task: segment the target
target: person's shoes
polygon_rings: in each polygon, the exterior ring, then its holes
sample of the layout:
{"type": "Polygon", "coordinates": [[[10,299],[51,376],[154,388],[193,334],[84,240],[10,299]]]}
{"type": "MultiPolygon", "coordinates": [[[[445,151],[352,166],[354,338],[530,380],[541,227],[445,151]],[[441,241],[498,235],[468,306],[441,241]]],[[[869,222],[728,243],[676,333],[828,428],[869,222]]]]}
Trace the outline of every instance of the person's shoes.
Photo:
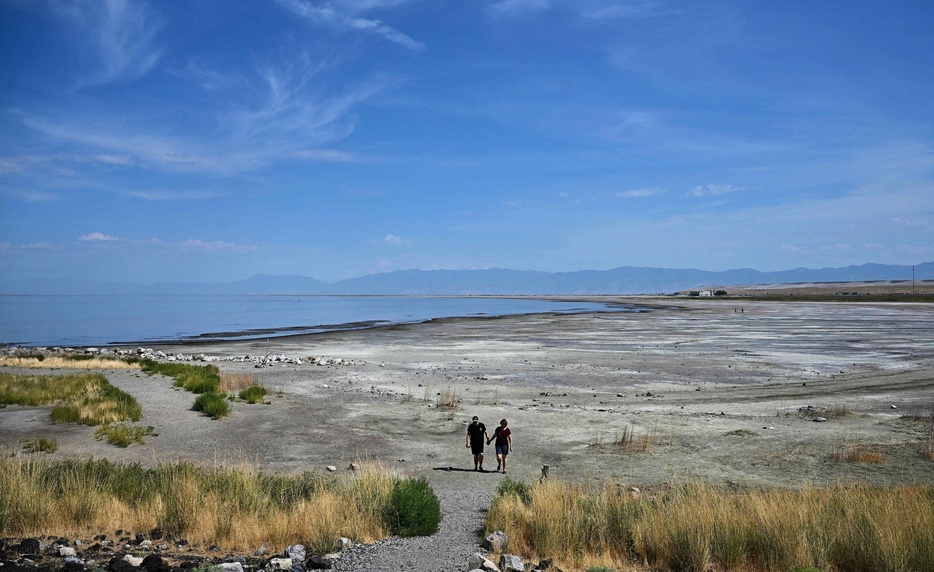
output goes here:
{"type": "Polygon", "coordinates": [[[501,466],[499,463],[496,470],[496,472],[499,472],[501,467],[501,466]]]}

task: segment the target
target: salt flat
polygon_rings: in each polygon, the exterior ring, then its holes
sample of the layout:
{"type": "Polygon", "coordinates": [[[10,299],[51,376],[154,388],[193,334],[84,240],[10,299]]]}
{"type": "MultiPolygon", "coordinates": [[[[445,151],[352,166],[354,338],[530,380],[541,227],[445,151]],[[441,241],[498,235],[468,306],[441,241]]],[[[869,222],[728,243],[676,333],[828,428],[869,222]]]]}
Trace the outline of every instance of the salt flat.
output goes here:
{"type": "Polygon", "coordinates": [[[275,472],[340,467],[362,459],[377,460],[402,471],[429,475],[433,480],[486,479],[492,482],[500,476],[439,469],[473,467],[464,443],[465,424],[475,414],[492,430],[501,418],[508,418],[517,447],[510,459],[510,477],[536,480],[546,464],[552,475],[583,481],[607,480],[641,487],[700,477],[714,482],[771,486],[865,481],[873,483],[934,483],[934,463],[918,454],[918,446],[934,432],[934,307],[928,304],[815,303],[732,300],[638,300],[656,307],[650,312],[451,319],[420,324],[262,340],[164,346],[163,351],[225,356],[281,354],[352,359],[354,365],[278,365],[256,369],[252,364],[220,362],[221,371],[248,373],[270,389],[269,405],[234,404],[231,416],[216,422],[189,410],[194,396],[173,387],[171,379],[129,371],[105,371],[112,383],[134,395],[144,408],[143,424],[155,426],[158,436],[124,450],[93,439],[93,427],[50,424],[44,409],[10,407],[0,410],[0,444],[13,448],[38,436],[56,437],[60,455],[84,455],[151,462],[189,459],[205,462],[248,460],[275,472]],[[884,453],[884,463],[852,463],[833,460],[832,453],[854,445],[884,453]],[[456,395],[457,408],[438,407],[439,399],[456,395]],[[625,433],[633,436],[637,444],[623,447],[616,444],[625,433]]]}

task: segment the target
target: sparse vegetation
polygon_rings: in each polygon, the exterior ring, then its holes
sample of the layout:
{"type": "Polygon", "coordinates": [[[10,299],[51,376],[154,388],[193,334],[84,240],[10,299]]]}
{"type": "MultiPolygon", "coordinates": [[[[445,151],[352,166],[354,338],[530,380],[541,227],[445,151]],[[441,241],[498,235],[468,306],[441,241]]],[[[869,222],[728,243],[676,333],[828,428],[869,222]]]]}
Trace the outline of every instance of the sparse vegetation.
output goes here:
{"type": "Polygon", "coordinates": [[[617,432],[612,442],[608,443],[605,440],[603,435],[599,434],[595,436],[591,439],[590,446],[595,447],[610,447],[629,452],[645,452],[656,446],[671,446],[674,440],[672,435],[664,436],[659,434],[657,426],[638,434],[632,425],[627,425],[621,431],[617,432]]]}
{"type": "Polygon", "coordinates": [[[744,570],[750,572],[815,568],[867,572],[882,570],[927,570],[934,559],[934,486],[874,487],[863,485],[823,489],[731,491],[702,484],[688,484],[641,496],[623,494],[613,482],[595,490],[553,479],[529,486],[528,501],[506,490],[499,490],[487,516],[486,531],[504,530],[509,541],[505,551],[531,558],[548,556],[571,567],[605,566],[628,570],[646,565],[651,569],[690,570],[744,570]]]}
{"type": "Polygon", "coordinates": [[[750,437],[756,437],[761,436],[757,432],[745,429],[738,429],[736,430],[732,430],[724,434],[727,436],[750,437]]]}
{"type": "Polygon", "coordinates": [[[30,441],[22,448],[28,453],[42,452],[55,453],[58,449],[58,444],[56,439],[42,436],[30,441]]]}
{"type": "Polygon", "coordinates": [[[458,401],[456,392],[453,388],[449,388],[437,394],[436,407],[453,410],[458,410],[458,401]]]}
{"type": "Polygon", "coordinates": [[[887,456],[875,447],[857,441],[855,442],[848,442],[834,447],[831,457],[834,461],[853,463],[872,463],[879,464],[887,461],[887,456]]]}
{"type": "Polygon", "coordinates": [[[157,435],[153,427],[149,425],[145,427],[125,424],[107,424],[99,427],[95,433],[95,438],[99,440],[105,439],[110,444],[123,448],[135,443],[140,444],[144,443],[144,437],[157,435]]]}
{"type": "Polygon", "coordinates": [[[920,454],[927,459],[934,461],[934,439],[930,438],[923,441],[919,449],[920,454]]]}
{"type": "Polygon", "coordinates": [[[192,410],[201,412],[215,420],[219,419],[229,414],[230,410],[230,406],[224,394],[212,393],[202,393],[195,400],[192,410]]]}
{"type": "Polygon", "coordinates": [[[114,463],[103,459],[55,461],[3,454],[0,459],[0,536],[91,536],[120,529],[140,533],[159,527],[166,534],[185,539],[195,546],[217,545],[228,550],[251,551],[265,542],[273,551],[300,542],[317,554],[332,551],[339,536],[348,536],[360,542],[370,542],[389,536],[398,525],[387,520],[390,514],[399,522],[428,523],[441,516],[429,508],[438,502],[426,481],[401,478],[378,466],[365,464],[345,481],[309,472],[288,476],[263,473],[250,466],[204,468],[185,462],[146,468],[137,463],[114,463]]]}

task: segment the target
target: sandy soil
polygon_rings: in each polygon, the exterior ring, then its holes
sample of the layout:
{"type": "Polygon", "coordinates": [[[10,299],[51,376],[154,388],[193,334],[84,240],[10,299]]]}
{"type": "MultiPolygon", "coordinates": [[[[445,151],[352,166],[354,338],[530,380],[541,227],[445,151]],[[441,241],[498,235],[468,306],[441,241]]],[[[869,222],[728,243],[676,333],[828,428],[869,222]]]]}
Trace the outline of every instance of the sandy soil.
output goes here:
{"type": "Polygon", "coordinates": [[[934,306],[921,304],[800,303],[721,300],[641,300],[657,307],[648,313],[560,315],[444,320],[423,324],[245,342],[206,343],[162,349],[219,356],[280,354],[352,359],[357,365],[320,366],[309,364],[256,368],[251,364],[220,362],[221,370],[250,374],[271,390],[268,405],[234,404],[231,416],[216,422],[189,410],[195,396],[172,387],[172,379],[129,371],[105,371],[112,383],[134,395],[144,408],[142,424],[154,426],[159,435],[124,450],[93,439],[94,428],[48,422],[48,408],[0,408],[0,446],[15,448],[40,435],[58,439],[59,455],[82,455],[153,462],[186,459],[208,462],[247,459],[271,470],[288,472],[336,466],[342,471],[355,460],[377,460],[406,473],[426,475],[439,486],[498,481],[502,475],[462,472],[473,465],[463,440],[467,422],[477,414],[490,430],[505,417],[513,430],[515,450],[510,457],[510,477],[536,480],[547,463],[553,476],[584,481],[612,481],[642,487],[683,479],[704,478],[714,482],[772,486],[865,481],[873,483],[934,483],[934,464],[917,453],[920,442],[932,436],[934,404],[934,306]],[[831,460],[835,449],[859,444],[881,452],[889,459],[883,463],[848,463],[831,460]],[[621,447],[615,444],[626,431],[648,447],[621,447]],[[457,408],[438,407],[438,398],[455,392],[457,408]],[[844,413],[837,418],[820,412],[824,408],[844,413]],[[798,413],[809,405],[817,412],[798,413]]]}

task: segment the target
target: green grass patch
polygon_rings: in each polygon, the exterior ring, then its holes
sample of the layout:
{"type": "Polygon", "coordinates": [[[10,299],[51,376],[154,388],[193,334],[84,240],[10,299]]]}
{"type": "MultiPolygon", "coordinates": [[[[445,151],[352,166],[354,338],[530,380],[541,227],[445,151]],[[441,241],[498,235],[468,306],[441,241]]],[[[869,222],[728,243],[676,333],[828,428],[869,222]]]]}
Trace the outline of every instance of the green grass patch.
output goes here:
{"type": "Polygon", "coordinates": [[[267,391],[265,387],[257,385],[253,385],[239,392],[239,398],[251,404],[262,403],[267,391]]]}
{"type": "Polygon", "coordinates": [[[158,435],[152,426],[148,426],[144,427],[124,424],[107,424],[99,427],[95,433],[96,440],[105,440],[110,444],[123,448],[135,443],[140,444],[144,443],[144,437],[158,435]]]}
{"type": "Polygon", "coordinates": [[[526,483],[519,481],[515,481],[506,476],[497,486],[496,491],[496,496],[514,496],[520,500],[524,505],[528,505],[531,501],[531,486],[526,483]]]}
{"type": "Polygon", "coordinates": [[[69,422],[94,426],[109,423],[129,420],[138,421],[142,414],[141,407],[131,395],[111,385],[103,374],[86,373],[66,375],[24,375],[0,374],[0,403],[27,406],[36,406],[56,404],[51,416],[53,422],[69,422]]]}
{"type": "Polygon", "coordinates": [[[44,452],[53,453],[58,450],[58,444],[55,439],[42,436],[28,442],[23,448],[27,452],[33,453],[38,452],[44,452]]]}
{"type": "Polygon", "coordinates": [[[392,533],[401,537],[420,536],[428,536],[437,532],[441,518],[440,503],[425,478],[397,480],[393,487],[392,493],[384,514],[392,533]]]}
{"type": "Polygon", "coordinates": [[[219,419],[230,413],[230,405],[224,394],[212,393],[202,393],[195,400],[192,410],[201,412],[215,420],[219,419]]]}
{"type": "Polygon", "coordinates": [[[196,394],[211,393],[218,393],[221,379],[219,369],[211,364],[203,366],[175,363],[164,363],[148,359],[144,359],[139,362],[142,370],[147,373],[154,374],[161,374],[175,379],[175,385],[196,394]]]}

